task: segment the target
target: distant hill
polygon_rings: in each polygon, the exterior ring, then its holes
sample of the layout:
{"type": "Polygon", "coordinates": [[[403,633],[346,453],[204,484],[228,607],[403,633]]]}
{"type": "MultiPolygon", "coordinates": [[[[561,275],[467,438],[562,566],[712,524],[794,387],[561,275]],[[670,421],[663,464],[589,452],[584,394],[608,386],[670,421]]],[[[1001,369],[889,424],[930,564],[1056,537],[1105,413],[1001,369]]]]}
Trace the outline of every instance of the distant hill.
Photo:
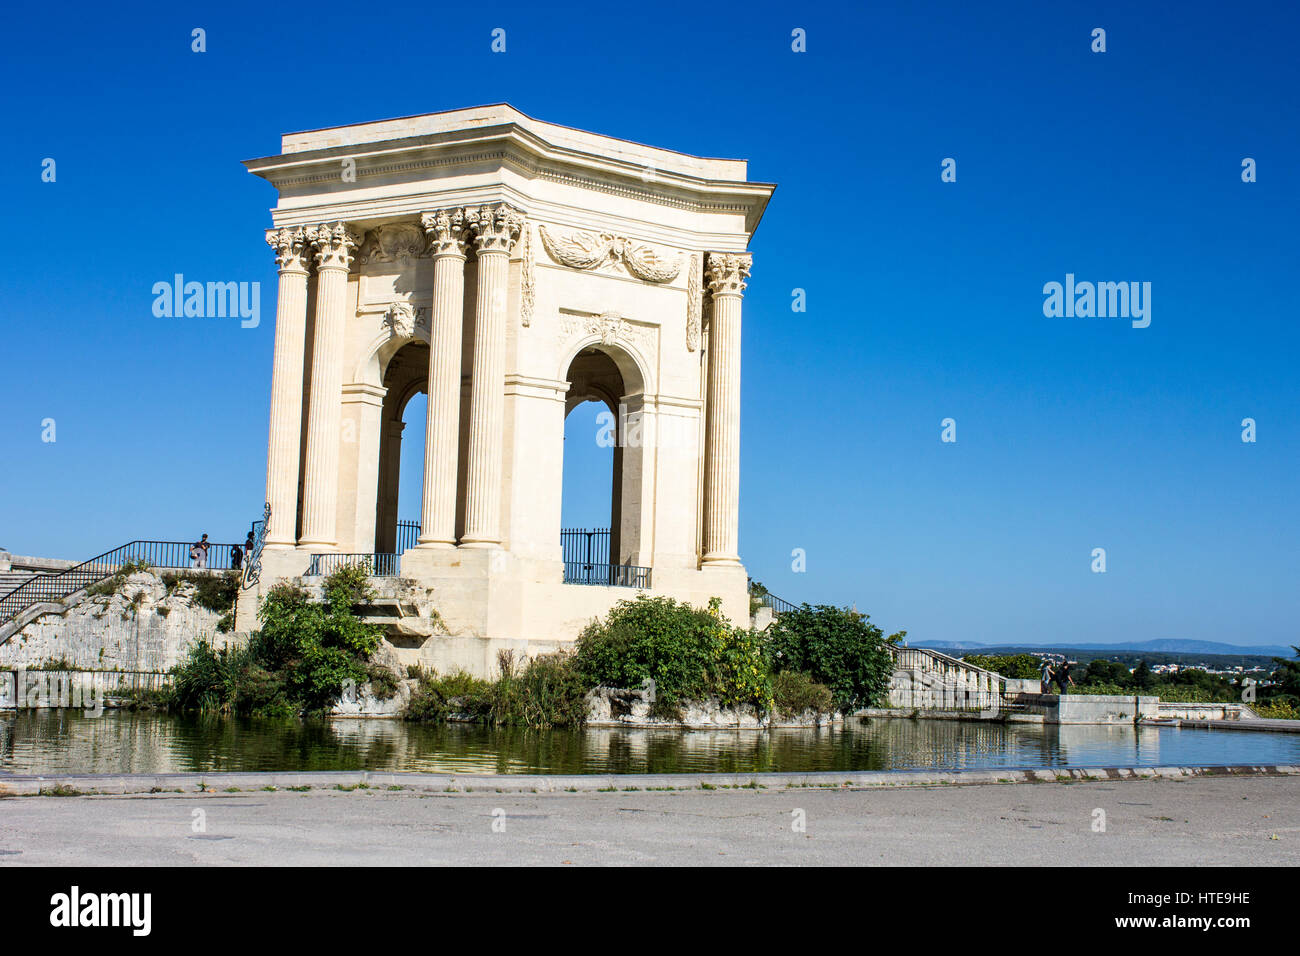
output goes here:
{"type": "Polygon", "coordinates": [[[1215,655],[1239,657],[1272,657],[1295,658],[1295,652],[1292,647],[1280,645],[1238,645],[1204,640],[1156,639],[1139,642],[993,645],[977,642],[933,641],[929,642],[915,642],[914,646],[925,647],[947,652],[962,652],[1001,653],[1042,651],[1056,652],[1084,650],[1112,654],[1130,654],[1147,652],[1164,655],[1215,655]]]}

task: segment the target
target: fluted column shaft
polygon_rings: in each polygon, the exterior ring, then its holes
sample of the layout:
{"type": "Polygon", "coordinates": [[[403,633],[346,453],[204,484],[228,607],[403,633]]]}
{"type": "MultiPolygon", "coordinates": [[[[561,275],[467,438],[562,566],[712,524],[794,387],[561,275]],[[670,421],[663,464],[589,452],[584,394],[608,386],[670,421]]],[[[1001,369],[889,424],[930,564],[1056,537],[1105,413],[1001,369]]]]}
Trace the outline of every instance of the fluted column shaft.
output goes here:
{"type": "Polygon", "coordinates": [[[311,232],[317,263],[316,303],[309,399],[302,538],[299,547],[325,551],[337,549],[337,516],[344,339],[346,324],[345,308],[348,271],[359,240],[343,222],[318,226],[311,232]]]}
{"type": "Polygon", "coordinates": [[[739,563],[738,548],[740,417],[741,305],[751,261],[749,254],[709,254],[707,276],[713,295],[712,315],[709,333],[709,356],[706,404],[705,490],[702,565],[734,565],[739,563]]]}
{"type": "Polygon", "coordinates": [[[293,547],[296,541],[300,452],[303,407],[303,374],[305,342],[309,244],[305,231],[300,228],[269,229],[266,237],[269,245],[276,251],[279,275],[270,406],[266,498],[271,510],[267,524],[265,546],[272,548],[293,547]]]}
{"type": "Polygon", "coordinates": [[[434,260],[433,303],[430,330],[430,352],[421,528],[418,545],[422,547],[454,547],[455,541],[456,503],[458,472],[462,339],[466,242],[470,234],[462,210],[439,210],[421,217],[429,239],[434,260]]]}
{"type": "Polygon", "coordinates": [[[465,527],[460,546],[472,548],[500,547],[500,530],[504,436],[504,385],[508,276],[510,252],[523,224],[521,214],[506,204],[466,209],[466,219],[471,225],[478,262],[467,479],[465,527]]]}

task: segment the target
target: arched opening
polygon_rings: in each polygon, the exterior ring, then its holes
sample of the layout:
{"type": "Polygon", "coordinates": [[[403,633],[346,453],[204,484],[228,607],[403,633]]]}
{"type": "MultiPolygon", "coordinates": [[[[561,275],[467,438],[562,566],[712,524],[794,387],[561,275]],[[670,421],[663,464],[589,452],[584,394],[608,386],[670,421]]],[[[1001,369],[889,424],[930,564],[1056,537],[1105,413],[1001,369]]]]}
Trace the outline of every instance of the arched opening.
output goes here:
{"type": "Polygon", "coordinates": [[[583,348],[572,360],[565,375],[570,387],[566,395],[561,510],[562,544],[566,580],[572,583],[632,584],[631,576],[620,568],[648,566],[641,553],[640,506],[641,446],[634,438],[639,434],[641,375],[629,355],[614,346],[599,344],[583,348]]]}
{"type": "Polygon", "coordinates": [[[426,343],[413,341],[400,348],[389,360],[384,372],[383,383],[386,390],[382,409],[376,513],[375,552],[380,553],[401,553],[415,545],[418,537],[423,484],[427,379],[430,350],[426,343]]]}

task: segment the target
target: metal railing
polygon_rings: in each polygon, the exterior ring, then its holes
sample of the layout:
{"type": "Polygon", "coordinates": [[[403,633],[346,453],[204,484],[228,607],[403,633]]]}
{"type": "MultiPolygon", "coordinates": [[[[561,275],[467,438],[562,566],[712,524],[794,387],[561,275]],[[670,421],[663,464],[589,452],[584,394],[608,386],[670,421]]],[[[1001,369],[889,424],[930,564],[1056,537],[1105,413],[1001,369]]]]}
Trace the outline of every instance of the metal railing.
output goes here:
{"type": "Polygon", "coordinates": [[[396,540],[395,549],[397,554],[403,554],[406,550],[416,547],[421,529],[419,521],[411,521],[398,521],[396,529],[396,540]]]}
{"type": "Polygon", "coordinates": [[[584,562],[573,562],[565,561],[564,566],[564,584],[597,585],[646,589],[651,586],[651,568],[625,565],[592,564],[584,562]]]}
{"type": "Polygon", "coordinates": [[[611,538],[610,528],[588,529],[570,528],[561,530],[561,538],[563,561],[567,564],[588,564],[598,566],[608,566],[613,562],[610,556],[611,538]]]}
{"type": "Polygon", "coordinates": [[[586,529],[571,528],[561,530],[561,541],[564,566],[564,584],[576,584],[644,588],[650,588],[651,568],[611,564],[611,532],[609,528],[586,529]]]}
{"type": "Polygon", "coordinates": [[[212,570],[234,569],[232,550],[238,545],[210,543],[202,563],[191,555],[192,543],[165,541],[135,540],[58,573],[39,575],[26,581],[18,587],[0,596],[0,624],[6,623],[32,605],[59,601],[112,576],[127,564],[142,564],[154,569],[174,569],[205,568],[212,570]]]}
{"type": "Polygon", "coordinates": [[[351,566],[365,567],[371,577],[398,577],[400,565],[400,553],[369,553],[353,554],[325,553],[311,555],[311,560],[305,577],[326,576],[343,567],[351,566]]]}
{"type": "Polygon", "coordinates": [[[778,597],[765,590],[756,592],[751,589],[751,595],[759,601],[760,605],[771,609],[774,616],[780,616],[781,614],[798,610],[799,606],[778,597]]]}

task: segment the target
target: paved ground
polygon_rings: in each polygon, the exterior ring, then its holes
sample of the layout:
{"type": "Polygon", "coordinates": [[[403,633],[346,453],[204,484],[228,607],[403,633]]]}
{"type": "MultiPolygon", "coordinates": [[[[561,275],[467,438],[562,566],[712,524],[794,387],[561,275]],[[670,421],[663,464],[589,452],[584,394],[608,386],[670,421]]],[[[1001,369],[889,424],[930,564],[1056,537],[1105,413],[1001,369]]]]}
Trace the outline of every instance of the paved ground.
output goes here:
{"type": "Polygon", "coordinates": [[[649,865],[670,864],[843,864],[1300,865],[1300,777],[1259,776],[1005,784],[888,789],[691,790],[671,792],[448,793],[375,789],[54,797],[11,797],[0,800],[0,865],[265,864],[346,865],[505,864],[649,865]]]}

